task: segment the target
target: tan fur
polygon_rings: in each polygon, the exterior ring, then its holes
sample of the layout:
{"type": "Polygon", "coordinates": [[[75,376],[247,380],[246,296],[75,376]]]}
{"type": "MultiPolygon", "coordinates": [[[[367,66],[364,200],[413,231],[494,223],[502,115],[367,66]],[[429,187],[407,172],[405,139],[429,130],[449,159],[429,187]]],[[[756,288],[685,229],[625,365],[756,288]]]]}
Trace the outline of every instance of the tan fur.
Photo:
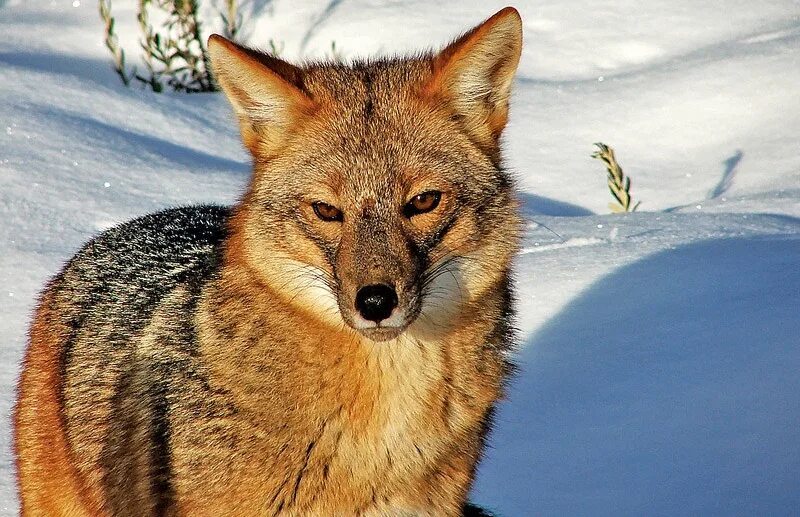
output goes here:
{"type": "Polygon", "coordinates": [[[52,308],[52,297],[46,294],[41,300],[29,334],[31,343],[37,345],[28,347],[19,384],[18,401],[14,415],[16,464],[18,475],[22,514],[28,516],[75,516],[90,515],[101,516],[99,497],[85,485],[76,470],[66,442],[59,397],[61,364],[60,345],[68,330],[58,323],[57,317],[52,308]]]}
{"type": "MultiPolygon", "coordinates": [[[[510,264],[517,247],[520,222],[512,182],[500,165],[500,135],[507,119],[510,87],[520,54],[521,24],[516,10],[506,8],[435,55],[343,65],[314,63],[300,68],[213,35],[208,44],[215,74],[237,115],[244,144],[253,155],[253,176],[247,192],[225,220],[224,242],[174,245],[152,221],[102,238],[84,249],[45,293],[32,328],[14,425],[24,515],[460,516],[510,366],[506,356],[512,346],[510,264]],[[391,327],[366,327],[355,302],[360,288],[377,284],[392,285],[398,300],[391,327]],[[411,216],[403,212],[413,197],[432,190],[441,194],[436,209],[411,216]],[[315,216],[316,201],[335,207],[345,215],[336,223],[315,216]],[[117,277],[139,271],[164,282],[129,283],[117,277]],[[143,233],[148,236],[143,249],[123,247],[143,233]],[[96,280],[111,267],[111,279],[96,280]],[[118,303],[114,289],[128,297],[118,303]]],[[[189,210],[189,223],[212,233],[223,230],[189,210]]]]}
{"type": "MultiPolygon", "coordinates": [[[[238,436],[244,426],[248,433],[259,421],[285,421],[293,424],[282,433],[264,429],[264,442],[240,449],[241,455],[233,460],[220,458],[215,483],[204,473],[196,473],[202,478],[194,480],[187,464],[187,486],[179,488],[193,503],[191,515],[205,514],[203,508],[213,508],[212,514],[256,515],[263,510],[249,502],[249,495],[281,487],[277,500],[292,500],[296,510],[286,515],[349,515],[355,507],[366,515],[394,515],[389,509],[405,508],[417,515],[458,515],[471,479],[471,470],[478,453],[476,422],[480,422],[487,406],[498,397],[502,375],[497,366],[485,365],[472,346],[475,334],[483,334],[497,316],[477,306],[453,326],[457,329],[441,338],[447,345],[404,335],[393,342],[373,343],[344,328],[339,334],[290,306],[274,302],[274,293],[259,285],[246,286],[244,278],[229,279],[246,289],[236,295],[237,299],[204,315],[209,319],[200,328],[211,328],[222,310],[231,312],[224,316],[237,321],[243,333],[260,325],[261,314],[251,314],[248,307],[262,305],[283,315],[282,321],[270,321],[273,334],[262,335],[264,348],[237,337],[226,342],[224,357],[207,356],[216,368],[213,378],[221,385],[242,392],[242,405],[249,410],[243,421],[236,418],[224,423],[227,435],[238,436]],[[285,407],[274,401],[275,393],[253,393],[249,388],[264,374],[251,366],[267,364],[280,376],[297,407],[285,407]],[[285,450],[290,464],[300,460],[305,465],[300,490],[296,490],[296,477],[285,480],[281,457],[275,457],[275,450],[285,450]],[[292,335],[295,340],[292,350],[273,350],[269,344],[279,335],[292,335]],[[231,479],[243,471],[249,472],[250,483],[231,488],[231,479]],[[472,443],[470,449],[453,448],[452,443],[472,443]],[[336,343],[320,351],[320,342],[336,343]],[[293,330],[304,328],[301,341],[293,330]],[[232,365],[230,355],[244,358],[232,365]],[[313,442],[311,453],[302,460],[313,442]]],[[[219,337],[210,332],[202,339],[210,350],[220,350],[219,337]]],[[[202,440],[203,430],[178,439],[188,444],[202,440]]],[[[214,444],[206,444],[203,454],[213,454],[214,444]]]]}

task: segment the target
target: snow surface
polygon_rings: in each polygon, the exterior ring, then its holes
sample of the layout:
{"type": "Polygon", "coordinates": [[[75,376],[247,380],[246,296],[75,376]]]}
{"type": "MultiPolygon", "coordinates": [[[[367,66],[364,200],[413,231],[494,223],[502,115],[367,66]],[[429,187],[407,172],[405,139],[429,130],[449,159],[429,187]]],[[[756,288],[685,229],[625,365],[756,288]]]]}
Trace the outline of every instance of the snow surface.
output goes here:
{"type": "MultiPolygon", "coordinates": [[[[518,177],[529,227],[516,267],[519,286],[520,370],[502,407],[471,497],[501,515],[789,515],[800,509],[800,132],[800,2],[792,1],[541,0],[517,3],[525,23],[526,41],[506,136],[507,164],[518,177]],[[596,140],[612,145],[633,183],[632,195],[643,202],[637,214],[609,215],[603,164],[588,157],[596,140]]],[[[161,95],[122,87],[110,66],[93,0],[0,0],[0,309],[0,514],[17,514],[8,420],[29,316],[43,282],[91,235],[134,216],[186,202],[233,202],[246,182],[249,165],[222,95],[161,95]]],[[[436,47],[505,5],[498,1],[253,0],[243,3],[246,42],[262,46],[281,41],[287,58],[325,57],[333,42],[348,57],[436,47]]],[[[136,52],[135,1],[114,2],[118,31],[133,63],[136,52]]]]}

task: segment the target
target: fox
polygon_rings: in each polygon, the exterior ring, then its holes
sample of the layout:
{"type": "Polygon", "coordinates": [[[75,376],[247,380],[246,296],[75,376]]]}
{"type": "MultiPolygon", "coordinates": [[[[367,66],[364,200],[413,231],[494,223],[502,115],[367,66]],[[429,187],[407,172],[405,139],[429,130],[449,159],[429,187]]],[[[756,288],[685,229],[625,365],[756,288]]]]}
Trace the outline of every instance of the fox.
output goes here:
{"type": "Polygon", "coordinates": [[[502,164],[501,136],[508,119],[511,89],[523,46],[520,13],[508,6],[441,49],[413,56],[296,64],[212,34],[207,43],[213,75],[232,106],[243,144],[252,157],[252,175],[234,206],[200,205],[165,209],[110,228],[86,243],[42,291],[34,314],[19,382],[13,424],[18,489],[22,516],[439,516],[485,515],[467,500],[498,407],[514,368],[515,315],[512,265],[523,225],[513,176],[502,164]]]}

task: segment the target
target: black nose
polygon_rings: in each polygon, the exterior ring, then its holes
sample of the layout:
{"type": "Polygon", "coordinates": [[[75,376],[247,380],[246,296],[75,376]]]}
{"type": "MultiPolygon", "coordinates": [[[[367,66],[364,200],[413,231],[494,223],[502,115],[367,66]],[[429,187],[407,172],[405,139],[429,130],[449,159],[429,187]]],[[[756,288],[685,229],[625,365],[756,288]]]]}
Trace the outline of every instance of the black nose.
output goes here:
{"type": "Polygon", "coordinates": [[[361,315],[366,319],[377,323],[389,317],[393,309],[397,306],[398,300],[397,295],[393,287],[385,284],[376,284],[363,287],[357,292],[356,299],[356,307],[361,315]]]}

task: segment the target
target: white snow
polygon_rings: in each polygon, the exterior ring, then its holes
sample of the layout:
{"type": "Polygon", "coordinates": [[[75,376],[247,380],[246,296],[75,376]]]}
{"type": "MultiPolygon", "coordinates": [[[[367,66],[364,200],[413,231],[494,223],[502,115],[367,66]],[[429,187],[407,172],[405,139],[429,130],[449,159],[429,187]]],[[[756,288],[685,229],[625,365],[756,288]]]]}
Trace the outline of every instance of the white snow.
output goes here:
{"type": "MultiPolygon", "coordinates": [[[[519,283],[520,370],[501,409],[471,498],[502,515],[753,515],[797,513],[800,503],[800,136],[800,5],[796,0],[638,1],[537,0],[516,3],[524,19],[526,40],[506,137],[507,166],[517,175],[529,226],[515,272],[519,283]],[[589,157],[597,140],[613,146],[642,206],[634,214],[609,214],[604,166],[589,157]]],[[[90,236],[134,216],[183,203],[235,201],[246,180],[249,167],[228,107],[221,95],[156,94],[122,86],[111,69],[95,2],[84,0],[0,0],[0,307],[0,514],[17,514],[8,421],[29,317],[42,284],[90,236]]],[[[261,46],[281,42],[287,59],[326,56],[333,40],[346,57],[398,53],[439,46],[505,5],[497,1],[259,0],[244,3],[244,41],[261,46]]],[[[136,62],[136,2],[117,0],[112,7],[130,63],[136,62]]],[[[223,3],[207,3],[203,13],[210,14],[223,3]]]]}

